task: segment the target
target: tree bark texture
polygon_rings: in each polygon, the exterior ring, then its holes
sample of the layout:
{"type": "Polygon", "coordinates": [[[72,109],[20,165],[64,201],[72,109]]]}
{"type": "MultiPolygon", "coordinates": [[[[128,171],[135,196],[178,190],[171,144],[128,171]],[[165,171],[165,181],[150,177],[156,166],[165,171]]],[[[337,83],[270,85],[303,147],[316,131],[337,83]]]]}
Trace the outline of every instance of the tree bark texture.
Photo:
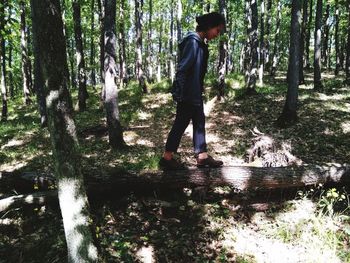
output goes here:
{"type": "Polygon", "coordinates": [[[308,0],[303,0],[303,16],[302,20],[300,44],[300,49],[299,76],[299,84],[303,84],[305,83],[304,74],[304,57],[305,46],[306,36],[308,17],[308,0]]]}
{"type": "Polygon", "coordinates": [[[116,80],[118,76],[116,58],[116,0],[105,0],[105,11],[104,28],[105,32],[104,63],[104,76],[105,84],[104,82],[105,90],[104,105],[105,107],[107,120],[109,139],[109,143],[111,147],[115,149],[123,147],[125,143],[123,139],[122,127],[119,120],[118,97],[116,80]]]}
{"type": "MultiPolygon", "coordinates": [[[[226,71],[227,67],[226,62],[227,64],[227,53],[228,45],[226,38],[221,38],[219,44],[219,53],[218,78],[218,96],[217,96],[219,100],[224,96],[225,90],[225,77],[227,73],[226,71]]],[[[226,1],[224,0],[220,0],[219,3],[219,9],[221,14],[227,19],[227,14],[226,1]]],[[[223,30],[222,34],[226,34],[226,25],[223,30]]]]}
{"type": "Polygon", "coordinates": [[[3,0],[0,6],[0,45],[1,43],[0,52],[0,86],[1,90],[2,104],[1,121],[6,121],[8,116],[7,94],[6,80],[5,76],[6,72],[5,54],[5,42],[3,30],[4,30],[5,22],[5,4],[3,0]]]}
{"type": "Polygon", "coordinates": [[[248,24],[247,31],[247,35],[248,39],[247,48],[245,56],[246,64],[245,71],[246,87],[248,93],[254,93],[256,84],[257,77],[258,55],[258,13],[257,2],[254,0],[246,0],[245,5],[246,3],[246,16],[248,24]]]}
{"type": "Polygon", "coordinates": [[[281,17],[282,19],[281,12],[281,1],[279,0],[278,2],[277,9],[277,13],[276,30],[274,40],[274,46],[272,56],[272,65],[270,73],[270,76],[274,77],[276,73],[277,69],[277,66],[279,58],[279,40],[281,25],[281,17]]]}
{"type": "Polygon", "coordinates": [[[322,34],[321,30],[322,24],[322,0],[317,0],[316,13],[315,23],[314,40],[314,89],[317,90],[322,88],[321,77],[321,40],[322,34]]]}
{"type": "Polygon", "coordinates": [[[305,47],[305,65],[304,65],[306,69],[310,69],[311,65],[310,60],[310,43],[311,33],[313,14],[313,0],[309,0],[309,12],[307,28],[306,32],[305,47]]]}
{"type": "Polygon", "coordinates": [[[288,89],[287,93],[286,100],[283,111],[276,123],[283,127],[289,124],[293,124],[297,119],[298,88],[299,82],[299,77],[300,57],[300,29],[301,27],[300,22],[302,21],[301,16],[301,0],[292,0],[291,22],[290,43],[289,55],[288,76],[288,89]]]}
{"type": "MultiPolygon", "coordinates": [[[[114,193],[126,194],[131,191],[143,191],[165,189],[178,189],[186,187],[199,187],[204,186],[209,188],[213,188],[217,186],[228,186],[240,190],[261,190],[291,188],[298,188],[308,186],[315,186],[319,184],[343,184],[345,185],[350,183],[350,167],[347,165],[320,165],[279,167],[261,167],[241,166],[225,167],[214,169],[209,168],[169,171],[144,172],[140,174],[131,173],[114,168],[104,171],[86,171],[86,180],[88,192],[90,197],[101,198],[101,195],[110,195],[114,193]]],[[[0,200],[0,212],[2,212],[21,199],[23,199],[20,205],[26,202],[41,204],[46,201],[38,197],[44,198],[46,196],[50,198],[57,193],[53,190],[49,195],[48,189],[56,186],[55,178],[50,175],[32,172],[23,174],[2,173],[0,181],[1,183],[0,189],[15,189],[19,192],[26,192],[21,196],[8,197],[0,200]],[[34,184],[39,191],[32,193],[34,184]]]]}
{"type": "Polygon", "coordinates": [[[96,81],[95,62],[95,45],[94,41],[95,33],[95,15],[94,17],[95,11],[95,0],[92,0],[91,3],[91,25],[90,32],[91,36],[90,41],[90,65],[91,71],[90,73],[91,85],[95,86],[96,85],[96,81]]]}
{"type": "Polygon", "coordinates": [[[78,103],[79,111],[83,111],[86,110],[86,101],[88,97],[87,89],[86,84],[86,74],[85,63],[83,43],[82,39],[81,16],[81,8],[79,0],[74,0],[72,3],[73,10],[74,32],[75,39],[76,55],[77,70],[78,82],[78,103]]]}
{"type": "Polygon", "coordinates": [[[143,4],[143,0],[135,0],[135,15],[136,35],[136,74],[138,82],[140,87],[144,93],[148,93],[148,92],[143,71],[143,67],[142,48],[142,23],[143,9],[142,11],[143,4]]]}
{"type": "Polygon", "coordinates": [[[127,60],[126,53],[126,48],[125,25],[124,20],[125,22],[125,0],[121,0],[119,4],[119,18],[118,22],[119,38],[119,65],[120,75],[119,73],[120,79],[121,85],[122,85],[127,81],[126,68],[126,58],[127,60]]]}
{"type": "Polygon", "coordinates": [[[271,18],[272,4],[272,0],[267,0],[266,15],[266,30],[265,49],[265,60],[266,70],[268,71],[270,68],[270,43],[271,25],[271,18]]]}
{"type": "Polygon", "coordinates": [[[350,83],[350,1],[348,1],[347,4],[348,17],[347,32],[347,37],[346,54],[346,81],[349,85],[350,83]]]}
{"type": "Polygon", "coordinates": [[[265,62],[265,44],[264,40],[265,34],[265,4],[264,0],[261,0],[260,17],[260,33],[259,52],[259,82],[261,86],[263,83],[263,78],[265,62]]]}
{"type": "Polygon", "coordinates": [[[97,250],[93,242],[93,237],[90,226],[91,220],[89,213],[89,206],[85,189],[81,168],[75,124],[71,115],[70,96],[67,86],[67,67],[66,44],[63,32],[63,26],[60,3],[59,0],[31,0],[33,15],[33,29],[35,41],[38,45],[40,63],[44,80],[48,118],[48,124],[53,153],[53,157],[55,162],[55,176],[57,181],[58,197],[62,215],[68,251],[68,262],[96,262],[98,258],[97,250]]]}
{"type": "Polygon", "coordinates": [[[26,31],[26,18],[25,16],[26,12],[25,8],[26,9],[24,0],[20,0],[20,5],[21,35],[21,53],[22,69],[23,87],[24,101],[26,105],[29,105],[31,102],[30,96],[29,67],[28,49],[28,45],[26,31]]]}
{"type": "Polygon", "coordinates": [[[105,50],[104,52],[105,38],[105,31],[104,26],[105,24],[104,19],[105,21],[105,0],[97,0],[99,13],[100,34],[100,40],[99,44],[100,48],[100,79],[102,86],[101,95],[101,99],[104,100],[104,81],[105,83],[104,76],[104,58],[105,50]]]}
{"type": "Polygon", "coordinates": [[[330,26],[330,20],[329,22],[330,16],[330,3],[328,0],[326,3],[326,10],[324,15],[323,26],[323,36],[322,41],[323,39],[322,46],[322,58],[323,64],[326,68],[327,67],[328,59],[330,53],[327,52],[329,52],[328,47],[329,49],[329,44],[330,26]]]}
{"type": "Polygon", "coordinates": [[[335,0],[335,17],[334,15],[335,23],[335,59],[336,63],[335,68],[335,75],[336,77],[339,73],[340,69],[340,61],[339,54],[340,50],[339,43],[339,0],[335,0]]]}

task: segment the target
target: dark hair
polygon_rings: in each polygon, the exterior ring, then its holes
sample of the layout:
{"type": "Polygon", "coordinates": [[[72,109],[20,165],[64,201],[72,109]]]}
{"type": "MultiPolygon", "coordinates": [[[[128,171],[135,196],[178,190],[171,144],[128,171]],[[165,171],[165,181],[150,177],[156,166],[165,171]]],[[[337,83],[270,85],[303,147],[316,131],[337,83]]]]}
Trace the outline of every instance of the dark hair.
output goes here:
{"type": "Polygon", "coordinates": [[[205,14],[201,16],[196,17],[197,26],[196,29],[197,32],[207,31],[208,29],[213,28],[220,25],[225,25],[225,20],[224,16],[217,12],[210,12],[212,13],[205,14]]]}

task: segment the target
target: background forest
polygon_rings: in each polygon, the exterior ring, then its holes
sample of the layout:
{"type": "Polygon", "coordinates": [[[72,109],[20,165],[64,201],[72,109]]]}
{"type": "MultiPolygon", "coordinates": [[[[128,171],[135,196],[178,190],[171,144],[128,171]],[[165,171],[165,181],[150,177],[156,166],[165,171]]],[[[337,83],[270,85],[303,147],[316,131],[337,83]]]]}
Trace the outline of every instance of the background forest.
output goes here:
{"type": "MultiPolygon", "coordinates": [[[[0,0],[0,57],[2,106],[0,134],[0,262],[323,262],[350,262],[349,163],[350,129],[350,2],[345,0],[258,0],[235,1],[221,0],[60,0],[0,0]],[[205,106],[208,147],[210,152],[224,161],[224,168],[215,173],[222,179],[230,167],[246,167],[252,175],[246,188],[227,183],[222,186],[195,185],[176,187],[177,182],[159,171],[158,163],[175,113],[175,107],[169,92],[175,74],[178,55],[177,43],[190,31],[196,28],[195,17],[214,10],[226,16],[227,25],[222,35],[209,43],[209,66],[205,82],[205,106]],[[284,167],[280,178],[268,185],[264,179],[274,176],[274,167],[284,167]],[[289,186],[290,172],[309,172],[289,186]],[[164,189],[149,186],[163,176],[171,189],[164,183],[164,189]],[[258,186],[254,186],[253,171],[259,171],[258,186]],[[333,183],[324,185],[323,174],[327,175],[333,183]],[[144,178],[152,183],[135,187],[144,178]],[[342,180],[333,180],[333,174],[342,180]]],[[[191,145],[191,126],[183,138],[179,154],[189,167],[195,165],[191,145]]],[[[196,178],[195,169],[176,178],[196,178]]],[[[213,170],[204,177],[211,183],[213,170]]]]}

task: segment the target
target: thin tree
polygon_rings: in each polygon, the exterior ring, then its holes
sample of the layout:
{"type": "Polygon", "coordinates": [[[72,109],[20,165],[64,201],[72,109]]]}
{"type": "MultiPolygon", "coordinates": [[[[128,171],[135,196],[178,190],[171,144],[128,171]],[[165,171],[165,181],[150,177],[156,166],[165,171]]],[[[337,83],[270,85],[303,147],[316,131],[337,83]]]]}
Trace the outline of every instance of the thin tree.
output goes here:
{"type": "Polygon", "coordinates": [[[300,58],[299,77],[299,84],[303,84],[305,83],[304,74],[304,56],[305,44],[307,27],[308,15],[308,0],[303,0],[303,14],[302,19],[301,34],[300,53],[300,58]]]}
{"type": "Polygon", "coordinates": [[[120,79],[121,85],[124,85],[124,82],[127,82],[126,69],[126,61],[127,57],[126,52],[126,47],[125,26],[125,14],[126,10],[125,9],[126,7],[125,0],[120,0],[119,7],[119,17],[118,21],[119,39],[119,61],[120,79]]]}
{"type": "Polygon", "coordinates": [[[298,93],[299,77],[300,57],[300,21],[302,21],[301,16],[300,7],[301,9],[301,0],[293,0],[292,3],[291,20],[290,43],[289,57],[288,72],[288,89],[285,104],[281,115],[276,122],[277,125],[281,127],[285,127],[296,122],[297,120],[297,113],[298,93]]]}
{"type": "Polygon", "coordinates": [[[74,30],[75,41],[77,66],[78,84],[78,111],[82,111],[86,110],[86,102],[88,95],[86,84],[86,72],[85,65],[84,50],[82,38],[81,17],[81,11],[80,0],[74,0],[72,3],[73,12],[74,30]]]}
{"type": "Polygon", "coordinates": [[[265,48],[265,66],[267,71],[269,71],[271,65],[270,62],[270,43],[271,25],[271,18],[272,4],[272,0],[267,0],[266,15],[266,29],[265,48]]]}
{"type": "Polygon", "coordinates": [[[148,93],[148,92],[143,71],[142,47],[142,19],[143,13],[142,9],[143,5],[143,0],[135,0],[135,14],[136,34],[136,73],[137,79],[139,83],[140,88],[142,89],[144,93],[148,93]]]}
{"type": "Polygon", "coordinates": [[[258,30],[258,14],[257,1],[253,0],[246,0],[246,18],[248,23],[247,30],[247,48],[245,57],[245,76],[246,82],[247,94],[253,94],[257,92],[255,90],[257,77],[258,57],[258,36],[257,32],[258,30]]]}
{"type": "Polygon", "coordinates": [[[148,26],[147,43],[147,60],[146,58],[147,66],[147,78],[150,83],[153,79],[153,60],[152,62],[153,57],[153,53],[152,36],[153,27],[152,29],[153,8],[153,0],[149,0],[149,9],[148,26]]]}
{"type": "Polygon", "coordinates": [[[282,19],[281,10],[281,1],[279,0],[277,6],[277,11],[276,30],[274,40],[274,46],[272,54],[272,65],[270,73],[271,78],[272,77],[274,77],[276,73],[279,56],[278,51],[279,53],[279,41],[281,26],[281,17],[282,19]]]}
{"type": "Polygon", "coordinates": [[[334,15],[335,23],[335,59],[336,63],[335,70],[335,75],[336,77],[339,73],[340,69],[340,61],[339,54],[340,50],[339,43],[339,1],[337,0],[335,0],[335,17],[334,15]]]}
{"type": "Polygon", "coordinates": [[[317,0],[316,15],[315,22],[314,43],[314,89],[317,90],[322,88],[321,77],[321,39],[322,35],[321,31],[322,23],[322,0],[317,0]]]}
{"type": "MultiPolygon", "coordinates": [[[[220,38],[219,47],[219,53],[218,76],[218,96],[217,96],[219,100],[224,96],[225,88],[225,79],[227,67],[226,62],[227,64],[227,42],[226,37],[222,37],[220,38]]],[[[225,18],[226,20],[227,16],[227,12],[226,1],[224,0],[219,0],[219,8],[220,12],[225,18]]],[[[226,28],[224,28],[222,33],[225,34],[226,32],[226,28]]]]}
{"type": "Polygon", "coordinates": [[[330,25],[330,2],[327,0],[326,3],[326,11],[324,15],[323,30],[323,36],[322,41],[323,39],[322,46],[322,55],[323,65],[326,66],[327,66],[328,59],[329,55],[329,45],[330,25]]]}
{"type": "Polygon", "coordinates": [[[105,28],[104,30],[105,8],[105,0],[97,0],[99,13],[99,17],[100,35],[100,39],[99,43],[100,51],[99,57],[100,67],[100,79],[102,86],[101,97],[103,101],[104,98],[104,52],[105,54],[104,49],[105,44],[104,41],[104,36],[105,28]]]}
{"type": "Polygon", "coordinates": [[[91,218],[89,214],[89,206],[82,175],[79,148],[74,120],[71,115],[71,110],[69,106],[70,95],[67,86],[67,76],[66,72],[67,68],[66,47],[63,31],[63,25],[59,0],[31,0],[33,23],[33,33],[39,54],[35,54],[39,58],[45,85],[44,85],[47,103],[48,123],[55,165],[55,173],[57,181],[59,203],[61,210],[68,252],[68,262],[96,262],[98,258],[97,250],[93,242],[93,235],[91,229],[91,218]]]}
{"type": "Polygon", "coordinates": [[[350,1],[347,1],[348,20],[347,29],[347,38],[346,55],[346,83],[349,84],[350,84],[350,1]]]}
{"type": "Polygon", "coordinates": [[[126,144],[123,139],[122,127],[119,120],[118,97],[116,80],[118,76],[117,70],[116,53],[116,43],[117,39],[116,34],[116,0],[105,0],[105,4],[104,33],[105,37],[104,56],[104,86],[105,88],[104,105],[106,112],[107,121],[109,137],[109,143],[113,149],[117,149],[122,147],[126,144]]]}
{"type": "Polygon", "coordinates": [[[162,63],[162,46],[163,28],[163,16],[161,13],[159,18],[160,20],[159,26],[158,47],[158,52],[157,69],[157,82],[159,82],[161,81],[162,63]]]}
{"type": "Polygon", "coordinates": [[[265,45],[264,41],[265,27],[264,21],[265,17],[265,4],[264,0],[261,0],[260,11],[260,31],[259,54],[259,82],[261,86],[263,83],[263,79],[265,60],[265,45]]]}
{"type": "Polygon", "coordinates": [[[92,0],[91,3],[91,11],[90,15],[91,19],[90,38],[90,66],[91,70],[90,75],[91,83],[94,87],[96,85],[96,81],[95,64],[95,45],[94,41],[95,31],[95,0],[92,0]]]}
{"type": "Polygon", "coordinates": [[[7,94],[6,80],[5,75],[6,77],[5,48],[4,30],[5,22],[5,1],[1,1],[0,4],[0,45],[1,43],[0,52],[0,84],[1,88],[2,106],[1,121],[6,121],[8,116],[7,94]]]}
{"type": "MultiPolygon", "coordinates": [[[[174,22],[174,11],[172,7],[170,10],[170,29],[169,48],[169,69],[171,69],[167,72],[169,72],[169,77],[171,80],[172,83],[174,81],[175,71],[175,64],[174,45],[174,22]]],[[[174,4],[174,0],[171,0],[171,8],[174,4]]]]}
{"type": "Polygon", "coordinates": [[[19,4],[20,4],[20,18],[21,24],[20,22],[21,28],[21,49],[22,67],[23,89],[24,101],[27,106],[31,103],[30,94],[30,84],[29,79],[30,81],[29,72],[29,67],[28,48],[28,44],[26,32],[26,8],[24,0],[21,0],[19,4]]]}
{"type": "Polygon", "coordinates": [[[309,11],[307,28],[306,32],[305,45],[305,63],[304,65],[305,69],[310,69],[311,65],[310,60],[310,45],[311,31],[313,19],[313,0],[308,0],[309,4],[309,11]]]}

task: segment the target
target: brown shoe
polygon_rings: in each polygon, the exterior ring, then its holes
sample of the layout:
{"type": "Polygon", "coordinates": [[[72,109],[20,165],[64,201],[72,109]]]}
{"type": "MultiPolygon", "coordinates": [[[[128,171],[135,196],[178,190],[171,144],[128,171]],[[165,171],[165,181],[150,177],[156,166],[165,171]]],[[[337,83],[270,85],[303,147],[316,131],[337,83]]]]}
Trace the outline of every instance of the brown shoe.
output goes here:
{"type": "Polygon", "coordinates": [[[161,158],[159,162],[159,165],[162,169],[167,170],[179,170],[186,169],[186,166],[182,163],[173,158],[169,160],[167,160],[163,158],[161,158]]]}
{"type": "Polygon", "coordinates": [[[197,162],[197,167],[206,167],[217,168],[223,165],[223,163],[222,161],[213,159],[214,158],[208,155],[208,158],[202,159],[198,158],[198,157],[196,158],[197,162]]]}

